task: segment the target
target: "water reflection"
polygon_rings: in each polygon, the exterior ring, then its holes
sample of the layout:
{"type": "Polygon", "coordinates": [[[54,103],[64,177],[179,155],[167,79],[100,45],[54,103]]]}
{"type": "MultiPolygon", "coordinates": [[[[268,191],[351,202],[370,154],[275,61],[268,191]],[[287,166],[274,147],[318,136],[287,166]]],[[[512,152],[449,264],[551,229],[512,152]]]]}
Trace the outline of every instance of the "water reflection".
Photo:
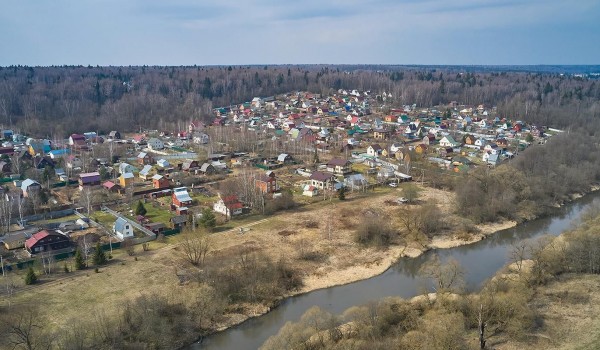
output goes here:
{"type": "Polygon", "coordinates": [[[417,275],[422,265],[436,253],[443,262],[451,257],[459,261],[466,272],[465,279],[468,288],[475,289],[479,287],[499,269],[507,263],[511,245],[520,241],[539,237],[545,234],[557,235],[565,230],[570,229],[577,223],[581,214],[584,210],[600,201],[600,192],[584,197],[576,202],[556,210],[551,216],[501,231],[485,240],[470,245],[428,252],[420,257],[412,259],[402,259],[390,269],[381,275],[370,279],[346,285],[316,291],[288,299],[277,308],[266,315],[250,320],[238,326],[206,338],[203,343],[190,346],[188,350],[207,349],[256,349],[269,337],[274,334],[288,321],[297,321],[304,312],[315,305],[338,315],[351,306],[364,304],[387,296],[398,296],[409,298],[422,292],[427,283],[417,275]]]}

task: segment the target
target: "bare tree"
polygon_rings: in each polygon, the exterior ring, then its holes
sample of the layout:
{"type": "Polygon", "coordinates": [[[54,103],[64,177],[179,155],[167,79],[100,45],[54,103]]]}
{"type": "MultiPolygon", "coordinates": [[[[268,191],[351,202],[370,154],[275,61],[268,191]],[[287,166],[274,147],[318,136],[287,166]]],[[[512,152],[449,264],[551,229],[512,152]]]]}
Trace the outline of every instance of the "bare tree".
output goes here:
{"type": "Polygon", "coordinates": [[[43,325],[36,310],[31,308],[26,308],[20,311],[12,313],[6,324],[7,334],[5,341],[14,348],[22,348],[27,350],[44,349],[50,349],[53,341],[49,335],[45,334],[43,325]]]}
{"type": "Polygon", "coordinates": [[[192,232],[187,232],[183,234],[183,238],[180,244],[184,256],[193,266],[201,266],[204,264],[207,253],[210,251],[210,239],[207,233],[203,230],[192,232]]]}
{"type": "Polygon", "coordinates": [[[420,272],[422,275],[432,280],[434,284],[434,289],[437,293],[441,292],[458,291],[464,286],[464,271],[457,260],[451,258],[443,265],[436,253],[431,261],[428,262],[421,267],[420,272]]]}

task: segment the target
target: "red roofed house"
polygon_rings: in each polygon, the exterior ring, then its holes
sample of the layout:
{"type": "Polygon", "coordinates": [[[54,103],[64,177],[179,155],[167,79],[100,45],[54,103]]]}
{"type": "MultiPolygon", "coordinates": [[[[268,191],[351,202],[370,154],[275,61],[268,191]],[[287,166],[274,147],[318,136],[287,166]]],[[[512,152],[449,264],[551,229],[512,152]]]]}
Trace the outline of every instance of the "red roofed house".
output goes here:
{"type": "Polygon", "coordinates": [[[53,230],[44,230],[35,234],[31,237],[25,241],[25,248],[32,254],[39,253],[47,251],[63,249],[71,247],[72,243],[68,237],[53,230]]]}
{"type": "Polygon", "coordinates": [[[226,217],[230,217],[235,215],[239,215],[243,213],[243,205],[238,199],[237,195],[233,195],[222,197],[219,193],[219,200],[214,204],[213,209],[215,212],[220,213],[226,216],[226,217]]]}

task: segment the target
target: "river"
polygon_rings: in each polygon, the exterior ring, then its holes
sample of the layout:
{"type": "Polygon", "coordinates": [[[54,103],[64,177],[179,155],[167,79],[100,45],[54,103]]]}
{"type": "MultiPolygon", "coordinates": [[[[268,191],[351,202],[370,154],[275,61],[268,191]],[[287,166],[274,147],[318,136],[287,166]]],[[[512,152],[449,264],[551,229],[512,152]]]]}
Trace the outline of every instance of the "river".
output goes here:
{"type": "Polygon", "coordinates": [[[578,222],[582,212],[593,205],[600,204],[600,193],[593,193],[557,209],[554,214],[545,218],[534,220],[510,229],[500,231],[484,240],[473,244],[447,249],[431,250],[416,258],[403,258],[381,275],[368,279],[345,285],[318,290],[286,299],[277,308],[262,316],[251,319],[239,325],[207,337],[200,343],[191,344],[187,350],[212,349],[257,349],[271,336],[275,334],[288,321],[298,321],[302,314],[315,305],[335,314],[339,314],[352,306],[365,304],[371,301],[390,296],[398,296],[409,298],[420,294],[429,284],[418,275],[419,267],[436,253],[444,261],[451,257],[459,261],[466,273],[465,277],[469,290],[477,289],[486,280],[496,274],[498,270],[508,263],[508,256],[513,244],[522,240],[536,238],[546,234],[557,235],[570,228],[578,222]]]}

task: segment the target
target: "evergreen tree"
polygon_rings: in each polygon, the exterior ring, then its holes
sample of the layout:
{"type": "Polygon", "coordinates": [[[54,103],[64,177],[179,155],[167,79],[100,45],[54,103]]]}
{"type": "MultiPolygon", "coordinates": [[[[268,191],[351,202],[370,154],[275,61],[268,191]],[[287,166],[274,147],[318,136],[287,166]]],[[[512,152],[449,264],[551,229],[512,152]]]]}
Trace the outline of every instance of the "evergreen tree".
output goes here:
{"type": "Polygon", "coordinates": [[[84,269],[86,267],[83,256],[80,249],[78,248],[76,251],[74,258],[75,262],[75,269],[80,270],[84,269]]]}
{"type": "Polygon", "coordinates": [[[216,218],[214,214],[210,208],[206,208],[202,210],[202,216],[199,221],[200,226],[206,228],[213,229],[216,225],[216,218]]]}
{"type": "Polygon", "coordinates": [[[340,200],[342,201],[345,200],[345,194],[346,190],[344,186],[343,186],[339,189],[338,194],[339,201],[340,200]]]}
{"type": "Polygon", "coordinates": [[[135,210],[135,214],[138,215],[144,215],[148,212],[147,211],[144,205],[140,200],[137,205],[135,210]]]}
{"type": "Polygon", "coordinates": [[[107,259],[105,254],[99,242],[98,244],[97,242],[93,257],[93,261],[95,265],[102,265],[106,263],[107,259]]]}
{"type": "Polygon", "coordinates": [[[37,279],[37,277],[32,267],[30,267],[27,272],[26,276],[25,277],[25,283],[26,285],[30,285],[36,283],[37,279]]]}

